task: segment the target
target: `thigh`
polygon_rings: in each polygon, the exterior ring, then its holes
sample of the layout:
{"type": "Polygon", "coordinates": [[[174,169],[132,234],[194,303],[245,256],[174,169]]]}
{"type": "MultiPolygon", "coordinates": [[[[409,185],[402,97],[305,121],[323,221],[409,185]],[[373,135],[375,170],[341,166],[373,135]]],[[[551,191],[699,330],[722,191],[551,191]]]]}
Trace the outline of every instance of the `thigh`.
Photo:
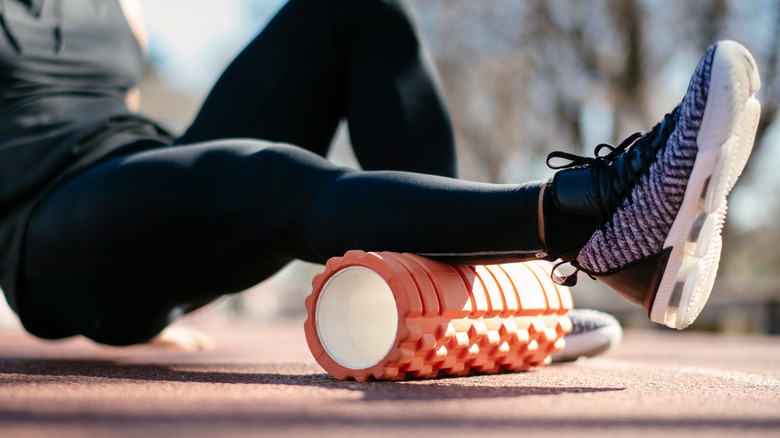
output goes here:
{"type": "Polygon", "coordinates": [[[340,121],[346,118],[353,147],[363,170],[399,170],[453,176],[457,173],[453,131],[448,112],[436,76],[436,70],[419,35],[414,16],[407,2],[398,0],[290,0],[263,30],[231,63],[214,86],[193,123],[182,138],[181,143],[204,141],[232,137],[249,137],[294,144],[324,157],[340,121]]]}
{"type": "MultiPolygon", "coordinates": [[[[139,342],[154,335],[165,326],[181,307],[214,299],[224,294],[238,292],[265,279],[301,253],[301,244],[290,220],[277,214],[280,209],[294,218],[308,202],[293,202],[285,188],[310,184],[306,178],[281,166],[279,156],[291,162],[300,149],[262,142],[233,140],[151,150],[113,159],[91,168],[65,184],[41,203],[34,213],[28,228],[24,257],[24,280],[26,293],[34,314],[60,325],[66,331],[83,334],[104,343],[123,344],[139,342]]],[[[309,173],[314,179],[319,171],[314,166],[309,173]]],[[[297,193],[308,193],[303,187],[297,193]]]]}

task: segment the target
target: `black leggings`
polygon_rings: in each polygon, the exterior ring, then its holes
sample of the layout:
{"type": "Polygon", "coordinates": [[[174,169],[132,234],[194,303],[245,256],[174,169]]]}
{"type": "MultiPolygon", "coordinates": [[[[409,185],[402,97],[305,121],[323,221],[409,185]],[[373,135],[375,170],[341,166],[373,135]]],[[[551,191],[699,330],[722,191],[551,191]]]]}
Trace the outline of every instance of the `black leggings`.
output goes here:
{"type": "Polygon", "coordinates": [[[81,334],[103,343],[121,345],[149,340],[183,311],[261,282],[295,258],[319,263],[352,249],[415,252],[450,262],[473,263],[526,259],[541,250],[537,222],[538,182],[525,185],[492,185],[456,180],[453,140],[449,118],[434,79],[434,73],[405,5],[395,1],[363,0],[291,0],[223,73],[191,127],[176,145],[127,154],[98,164],[69,181],[40,204],[31,220],[25,246],[23,291],[29,310],[25,325],[37,336],[52,338],[81,334]],[[341,119],[348,121],[351,143],[364,171],[335,166],[323,158],[341,119]]]}

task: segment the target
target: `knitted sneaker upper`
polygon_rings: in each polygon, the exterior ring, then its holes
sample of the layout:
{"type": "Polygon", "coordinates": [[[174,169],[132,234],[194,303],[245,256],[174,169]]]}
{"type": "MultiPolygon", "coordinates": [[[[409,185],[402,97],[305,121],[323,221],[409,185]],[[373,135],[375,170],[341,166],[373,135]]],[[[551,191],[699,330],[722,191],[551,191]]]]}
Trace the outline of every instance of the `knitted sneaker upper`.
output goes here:
{"type": "Polygon", "coordinates": [[[715,49],[714,45],[703,56],[693,75],[680,109],[679,118],[664,147],[658,151],[656,158],[638,184],[631,189],[631,195],[624,199],[604,226],[596,231],[577,256],[577,264],[587,271],[595,273],[605,273],[657,253],[661,250],[683,200],[687,183],[695,161],[697,150],[696,140],[706,104],[709,80],[715,49]]]}
{"type": "Polygon", "coordinates": [[[619,326],[619,323],[615,317],[609,314],[599,311],[591,309],[581,309],[577,308],[569,311],[568,315],[572,323],[572,330],[565,336],[569,337],[580,334],[594,331],[608,326],[617,325],[619,326]]]}

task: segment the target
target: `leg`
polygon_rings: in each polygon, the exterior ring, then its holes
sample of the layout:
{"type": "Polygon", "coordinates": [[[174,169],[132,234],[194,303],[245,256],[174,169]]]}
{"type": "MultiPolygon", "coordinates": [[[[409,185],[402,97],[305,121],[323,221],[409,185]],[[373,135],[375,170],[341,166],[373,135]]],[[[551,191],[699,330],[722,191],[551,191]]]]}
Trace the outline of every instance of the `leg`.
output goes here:
{"type": "Polygon", "coordinates": [[[362,167],[368,170],[402,170],[454,176],[456,167],[452,129],[447,111],[435,79],[435,70],[421,42],[407,6],[400,1],[358,0],[291,0],[229,66],[210,93],[195,121],[179,142],[186,143],[238,137],[248,137],[293,144],[324,156],[340,121],[347,118],[353,146],[362,167]]]}
{"type": "Polygon", "coordinates": [[[212,300],[223,294],[238,292],[267,278],[294,258],[321,262],[352,249],[407,251],[453,260],[481,262],[533,257],[541,248],[535,219],[539,185],[509,186],[472,183],[436,176],[393,171],[358,171],[335,166],[322,158],[300,148],[248,140],[234,140],[145,151],[105,162],[81,174],[45,200],[36,211],[29,226],[24,262],[27,299],[36,314],[60,328],[63,336],[81,333],[103,343],[126,344],[147,340],[168,324],[180,307],[212,300]]]}

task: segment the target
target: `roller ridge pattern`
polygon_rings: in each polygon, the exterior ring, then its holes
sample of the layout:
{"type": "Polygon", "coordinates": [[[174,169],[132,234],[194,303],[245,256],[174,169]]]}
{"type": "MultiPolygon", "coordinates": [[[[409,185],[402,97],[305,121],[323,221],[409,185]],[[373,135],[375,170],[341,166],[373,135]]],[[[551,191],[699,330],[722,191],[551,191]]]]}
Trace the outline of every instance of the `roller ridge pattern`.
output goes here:
{"type": "Polygon", "coordinates": [[[556,285],[550,280],[550,263],[532,262],[485,266],[459,266],[440,263],[413,254],[403,253],[350,251],[343,256],[329,260],[324,271],[313,279],[313,292],[306,300],[308,317],[304,325],[308,345],[318,363],[333,377],[342,380],[401,380],[407,378],[432,378],[442,375],[463,376],[478,373],[492,373],[524,371],[549,364],[551,355],[562,350],[565,341],[562,337],[572,329],[567,313],[573,306],[569,289],[556,285]],[[354,369],[343,366],[330,357],[320,341],[316,325],[316,308],[319,296],[329,279],[341,270],[356,266],[369,268],[382,277],[392,289],[398,312],[398,326],[395,341],[385,356],[373,366],[361,369],[354,369]]]}

